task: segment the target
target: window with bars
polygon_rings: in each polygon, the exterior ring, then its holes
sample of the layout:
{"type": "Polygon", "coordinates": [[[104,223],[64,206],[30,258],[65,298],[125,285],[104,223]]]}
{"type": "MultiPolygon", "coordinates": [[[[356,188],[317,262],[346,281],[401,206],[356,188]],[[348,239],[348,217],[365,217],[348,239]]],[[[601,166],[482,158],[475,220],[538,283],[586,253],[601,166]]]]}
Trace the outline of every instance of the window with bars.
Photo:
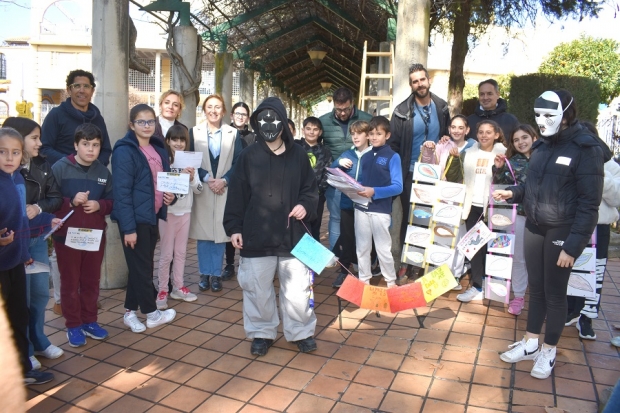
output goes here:
{"type": "Polygon", "coordinates": [[[141,92],[155,92],[155,59],[138,58],[138,60],[149,67],[151,71],[149,74],[145,74],[132,69],[129,70],[129,86],[132,87],[141,92]]]}
{"type": "Polygon", "coordinates": [[[5,80],[7,79],[6,62],[6,56],[2,53],[0,53],[0,80],[5,80]]]}
{"type": "MultiPolygon", "coordinates": [[[[210,95],[215,93],[215,81],[214,62],[202,62],[202,76],[201,83],[199,89],[199,93],[202,95],[210,95]]],[[[238,97],[240,92],[240,80],[238,71],[233,71],[233,86],[232,95],[238,97]]]]}

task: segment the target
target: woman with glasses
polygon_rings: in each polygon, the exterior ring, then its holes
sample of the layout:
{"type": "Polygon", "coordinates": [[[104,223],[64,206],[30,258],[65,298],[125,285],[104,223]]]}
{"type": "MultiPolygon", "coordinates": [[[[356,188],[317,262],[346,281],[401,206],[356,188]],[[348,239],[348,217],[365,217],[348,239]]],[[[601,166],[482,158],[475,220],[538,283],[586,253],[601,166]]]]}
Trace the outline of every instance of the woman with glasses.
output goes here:
{"type": "Polygon", "coordinates": [[[160,97],[159,102],[160,113],[156,119],[155,130],[153,137],[159,138],[163,141],[170,127],[174,125],[181,125],[187,128],[187,127],[178,121],[184,107],[184,100],[182,95],[180,92],[170,89],[163,93],[160,97]]]}
{"type": "Polygon", "coordinates": [[[238,130],[222,122],[226,109],[223,98],[218,94],[214,94],[207,97],[202,106],[206,121],[196,126],[190,130],[190,150],[203,153],[202,167],[199,171],[199,177],[207,186],[200,195],[196,193],[192,207],[191,227],[189,237],[197,240],[197,250],[199,269],[201,276],[199,288],[202,292],[211,288],[214,293],[222,290],[222,263],[225,247],[225,243],[231,241],[224,232],[223,223],[224,210],[227,198],[231,172],[238,156],[243,149],[242,140],[238,138],[238,130]]]}
{"type": "Polygon", "coordinates": [[[244,148],[255,142],[255,136],[254,132],[250,131],[248,127],[249,115],[250,111],[248,105],[243,102],[239,102],[232,106],[231,126],[237,129],[242,140],[242,143],[244,148]]]}

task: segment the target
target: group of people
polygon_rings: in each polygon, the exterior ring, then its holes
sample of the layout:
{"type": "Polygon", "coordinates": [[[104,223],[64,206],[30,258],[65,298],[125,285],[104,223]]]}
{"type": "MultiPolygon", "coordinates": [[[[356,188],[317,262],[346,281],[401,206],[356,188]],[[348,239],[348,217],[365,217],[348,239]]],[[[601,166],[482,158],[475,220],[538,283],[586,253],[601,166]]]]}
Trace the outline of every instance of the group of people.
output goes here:
{"type": "MultiPolygon", "coordinates": [[[[510,185],[506,190],[493,192],[492,197],[518,204],[512,275],[513,298],[507,311],[518,316],[524,307],[524,296],[529,284],[530,300],[526,336],[500,356],[506,363],[535,359],[532,376],[546,379],[553,369],[556,347],[564,326],[576,323],[582,339],[596,339],[591,320],[597,317],[611,225],[618,219],[620,168],[592,125],[578,120],[575,98],[566,90],[546,91],[535,101],[533,110],[540,133],[507,112],[496,81],[489,79],[479,84],[480,106],[472,116],[450,116],[446,102],[430,92],[431,80],[424,66],[415,63],[408,72],[411,95],[394,109],[391,119],[366,113],[353,106],[353,92],[343,87],[333,93],[334,110],[319,118],[307,117],[302,124],[302,140],[294,140],[295,130],[280,99],[267,97],[253,112],[243,101],[231,107],[231,125],[222,122],[227,110],[223,97],[210,94],[202,104],[205,121],[190,129],[178,121],[184,106],[183,95],[171,89],[160,96],[159,113],[144,103],[130,109],[127,134],[112,147],[102,115],[90,101],[96,87],[92,73],[75,69],[66,77],[68,99],[48,114],[42,126],[24,118],[8,118],[0,131],[0,185],[7,196],[0,209],[0,284],[26,383],[44,383],[53,379],[52,373],[39,371],[37,356],[56,359],[64,353],[43,334],[45,309],[49,296],[49,234],[53,240],[52,265],[55,299],[64,318],[70,347],[85,346],[87,338],[103,341],[109,333],[97,323],[100,269],[105,247],[106,215],[118,224],[128,271],[124,324],[136,334],[175,320],[176,311],[168,306],[168,299],[194,301],[198,298],[185,284],[184,274],[188,238],[196,239],[201,291],[222,291],[222,282],[235,276],[234,257],[239,249],[238,282],[243,291],[244,328],[254,355],[264,356],[276,338],[279,319],[273,280],[278,273],[280,305],[285,340],[296,343],[301,352],[316,351],[316,319],[312,302],[313,272],[290,253],[306,232],[318,240],[325,203],[329,212],[329,247],[342,267],[332,286],[338,289],[349,273],[368,283],[374,274],[382,274],[389,288],[406,284],[416,271],[405,263],[396,272],[390,233],[393,199],[400,195],[404,216],[400,228],[401,244],[407,231],[414,166],[418,162],[439,164],[443,180],[466,184],[461,234],[486,217],[492,184],[510,185]],[[597,228],[597,296],[593,299],[567,299],[566,292],[571,267],[597,228]],[[339,168],[362,185],[358,194],[369,202],[355,202],[327,183],[327,168],[339,168]],[[188,174],[189,190],[186,195],[158,190],[158,173],[188,174]],[[68,241],[76,229],[103,230],[98,248],[81,248],[68,241]],[[200,167],[182,165],[174,158],[182,151],[203,153],[200,167]],[[153,263],[157,242],[161,249],[158,266],[153,263]],[[538,338],[546,319],[543,347],[538,338]],[[157,268],[157,286],[153,282],[153,269],[157,268]]],[[[452,266],[460,291],[465,273],[470,272],[470,286],[456,298],[463,302],[484,299],[485,247],[468,262],[458,253],[452,266]]]]}

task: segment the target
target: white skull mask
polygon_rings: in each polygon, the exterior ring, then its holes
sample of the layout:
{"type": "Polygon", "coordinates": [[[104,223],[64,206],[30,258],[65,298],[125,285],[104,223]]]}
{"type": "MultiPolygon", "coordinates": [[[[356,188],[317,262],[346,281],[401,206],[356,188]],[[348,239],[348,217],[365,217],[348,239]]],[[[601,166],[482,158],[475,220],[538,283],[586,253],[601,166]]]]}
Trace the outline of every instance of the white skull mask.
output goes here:
{"type": "Polygon", "coordinates": [[[546,91],[538,97],[535,102],[534,107],[535,118],[542,136],[549,137],[558,133],[562,124],[562,119],[564,111],[572,104],[572,99],[567,107],[563,108],[559,97],[554,91],[546,91]]]}

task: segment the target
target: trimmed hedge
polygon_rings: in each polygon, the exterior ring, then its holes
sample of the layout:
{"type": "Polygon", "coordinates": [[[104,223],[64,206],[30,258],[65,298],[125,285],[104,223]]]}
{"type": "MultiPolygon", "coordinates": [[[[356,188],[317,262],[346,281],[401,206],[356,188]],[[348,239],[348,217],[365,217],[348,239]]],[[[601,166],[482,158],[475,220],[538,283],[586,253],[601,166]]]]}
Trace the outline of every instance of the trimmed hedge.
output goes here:
{"type": "Polygon", "coordinates": [[[462,106],[461,114],[465,116],[468,116],[475,113],[475,109],[479,106],[479,99],[476,97],[472,97],[474,98],[470,98],[463,101],[462,106]]]}
{"type": "Polygon", "coordinates": [[[594,79],[584,77],[535,73],[511,77],[511,91],[508,103],[508,111],[516,116],[521,122],[529,124],[537,128],[533,112],[533,106],[535,99],[545,91],[550,90],[564,89],[570,91],[573,95],[577,104],[578,116],[579,120],[587,120],[595,124],[597,119],[599,102],[601,94],[599,82],[594,79]]]}

